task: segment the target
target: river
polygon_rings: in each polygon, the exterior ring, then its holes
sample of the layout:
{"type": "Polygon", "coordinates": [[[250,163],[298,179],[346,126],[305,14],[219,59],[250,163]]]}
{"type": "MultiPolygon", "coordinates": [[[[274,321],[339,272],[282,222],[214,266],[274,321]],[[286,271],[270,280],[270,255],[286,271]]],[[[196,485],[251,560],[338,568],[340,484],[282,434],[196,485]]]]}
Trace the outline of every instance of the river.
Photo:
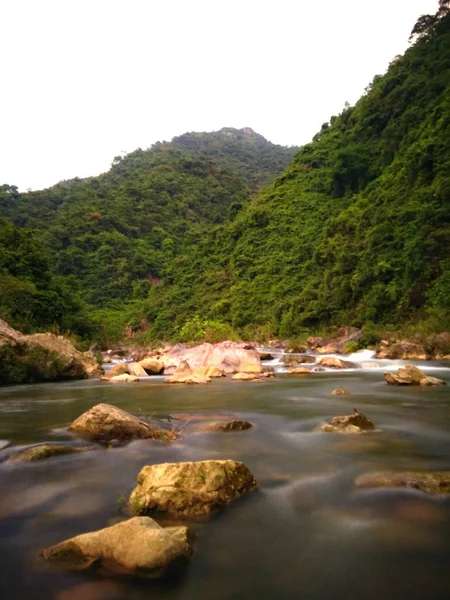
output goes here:
{"type": "MultiPolygon", "coordinates": [[[[450,596],[450,496],[431,497],[414,490],[355,490],[353,483],[357,474],[380,469],[417,470],[450,469],[450,397],[448,387],[392,387],[383,382],[382,369],[358,369],[342,372],[317,373],[303,378],[284,374],[258,384],[218,378],[206,386],[165,386],[162,377],[149,378],[134,384],[117,385],[96,381],[4,387],[0,389],[0,438],[11,444],[0,453],[4,457],[18,446],[47,442],[81,443],[65,430],[72,420],[97,402],[111,403],[133,413],[156,417],[187,413],[232,413],[255,424],[250,431],[221,433],[188,433],[175,443],[141,440],[121,448],[103,449],[30,463],[0,463],[0,590],[2,600],[182,600],[290,599],[447,600],[450,596]],[[104,527],[122,515],[120,500],[133,489],[139,470],[146,464],[230,457],[245,462],[259,483],[261,490],[237,502],[210,521],[192,524],[197,533],[197,550],[183,577],[172,581],[139,581],[87,572],[69,573],[51,568],[38,557],[39,550],[72,536],[104,527]],[[373,433],[351,436],[313,432],[316,425],[335,415],[351,413],[356,408],[370,418],[378,429],[373,433]],[[353,393],[349,396],[331,396],[331,391],[342,385],[353,393]]],[[[450,383],[450,369],[428,362],[429,371],[450,383]]]]}

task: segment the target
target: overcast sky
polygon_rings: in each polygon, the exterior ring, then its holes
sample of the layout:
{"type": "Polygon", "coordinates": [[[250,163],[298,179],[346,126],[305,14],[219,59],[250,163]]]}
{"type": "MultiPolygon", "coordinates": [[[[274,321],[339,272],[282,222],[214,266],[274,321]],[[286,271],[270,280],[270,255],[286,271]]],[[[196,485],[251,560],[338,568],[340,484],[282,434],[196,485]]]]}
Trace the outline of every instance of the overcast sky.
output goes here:
{"type": "Polygon", "coordinates": [[[2,86],[0,105],[0,184],[9,183],[23,190],[45,188],[63,179],[95,175],[108,169],[114,156],[190,131],[213,131],[225,126],[241,128],[248,126],[277,144],[300,145],[309,141],[331,115],[339,113],[347,100],[353,105],[376,73],[384,73],[392,59],[407,48],[409,33],[420,14],[436,12],[438,0],[21,0],[0,0],[0,71],[2,86]]]}

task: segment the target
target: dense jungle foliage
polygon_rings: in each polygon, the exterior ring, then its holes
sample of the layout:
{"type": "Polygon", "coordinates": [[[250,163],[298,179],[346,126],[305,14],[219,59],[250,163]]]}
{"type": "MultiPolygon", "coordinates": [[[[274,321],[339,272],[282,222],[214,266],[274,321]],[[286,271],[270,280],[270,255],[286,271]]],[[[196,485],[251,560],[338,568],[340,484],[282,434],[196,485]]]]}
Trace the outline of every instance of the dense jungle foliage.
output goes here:
{"type": "Polygon", "coordinates": [[[30,244],[31,266],[21,271],[20,258],[1,258],[2,287],[0,316],[9,314],[12,324],[38,328],[50,320],[85,337],[101,339],[105,344],[123,338],[124,332],[146,341],[162,339],[211,340],[238,335],[248,338],[270,336],[293,337],[305,330],[344,324],[428,323],[436,329],[450,328],[450,34],[449,1],[440,0],[438,14],[421,16],[413,31],[414,45],[393,61],[385,75],[375,77],[360,100],[326,122],[311,143],[302,147],[285,170],[295,150],[274,146],[250,130],[224,129],[211,135],[191,133],[115,159],[110,172],[94,178],[62,182],[47,190],[20,195],[11,185],[0,188],[0,215],[11,220],[18,229],[4,221],[2,227],[20,241],[4,244],[14,254],[21,244],[30,244]],[[42,247],[37,248],[36,234],[27,229],[40,230],[42,247]],[[33,270],[35,258],[40,257],[43,266],[33,270]],[[76,298],[70,311],[69,288],[76,298]],[[79,316],[87,315],[83,328],[79,316]],[[273,183],[257,191],[269,179],[273,183]]]}

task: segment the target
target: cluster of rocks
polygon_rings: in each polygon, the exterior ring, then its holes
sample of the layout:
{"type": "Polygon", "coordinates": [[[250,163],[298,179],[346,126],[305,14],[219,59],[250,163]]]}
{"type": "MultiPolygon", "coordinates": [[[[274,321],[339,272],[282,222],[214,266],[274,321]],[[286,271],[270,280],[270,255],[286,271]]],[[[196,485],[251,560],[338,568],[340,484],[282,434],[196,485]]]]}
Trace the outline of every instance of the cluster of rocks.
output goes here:
{"type": "Polygon", "coordinates": [[[419,368],[413,365],[408,365],[398,369],[397,374],[395,374],[388,372],[384,373],[384,377],[387,383],[391,385],[395,385],[406,386],[404,385],[412,386],[416,385],[425,386],[446,385],[445,381],[439,378],[428,376],[419,368]]]}

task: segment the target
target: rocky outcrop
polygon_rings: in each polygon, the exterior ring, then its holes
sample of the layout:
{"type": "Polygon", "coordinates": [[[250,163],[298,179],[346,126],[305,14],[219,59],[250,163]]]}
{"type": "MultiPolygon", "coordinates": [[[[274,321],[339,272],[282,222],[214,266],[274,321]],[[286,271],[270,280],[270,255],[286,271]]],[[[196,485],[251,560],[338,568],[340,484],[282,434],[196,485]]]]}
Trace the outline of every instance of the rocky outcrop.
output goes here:
{"type": "Polygon", "coordinates": [[[345,361],[339,358],[335,357],[321,357],[317,362],[317,364],[326,367],[336,369],[343,369],[352,368],[353,366],[352,362],[345,361]]]}
{"type": "Polygon", "coordinates": [[[44,445],[35,446],[26,449],[11,456],[9,461],[20,462],[31,462],[57,456],[80,453],[95,449],[91,447],[76,448],[71,446],[54,444],[42,444],[44,445]]]}
{"type": "Polygon", "coordinates": [[[336,338],[310,337],[307,341],[308,347],[320,354],[341,353],[345,351],[345,346],[350,342],[357,342],[361,339],[363,334],[362,330],[352,327],[344,327],[338,330],[336,338]]]}
{"type": "Polygon", "coordinates": [[[130,441],[136,439],[149,439],[174,440],[177,436],[174,431],[165,429],[147,421],[141,420],[127,412],[114,406],[107,404],[98,404],[84,413],[73,422],[69,428],[69,430],[86,439],[103,443],[107,443],[113,440],[130,441]]]}
{"type": "Polygon", "coordinates": [[[253,347],[243,344],[227,341],[222,343],[214,344],[205,343],[191,348],[187,348],[182,345],[172,346],[164,349],[158,359],[164,362],[164,374],[172,374],[184,360],[187,362],[193,371],[199,367],[216,367],[225,374],[230,374],[239,372],[256,373],[260,373],[262,369],[261,361],[257,351],[253,347]]]}
{"type": "Polygon", "coordinates": [[[429,494],[446,494],[450,493],[450,471],[434,472],[395,472],[388,471],[384,472],[375,472],[363,474],[355,479],[355,486],[359,488],[376,488],[380,487],[389,488],[410,488],[419,490],[429,494]]]}
{"type": "Polygon", "coordinates": [[[374,424],[364,415],[356,411],[352,415],[337,416],[324,423],[323,423],[316,428],[317,431],[326,432],[348,434],[346,433],[353,434],[374,430],[374,424]]]}
{"type": "Polygon", "coordinates": [[[331,392],[331,395],[338,396],[344,396],[351,395],[351,392],[344,388],[340,387],[338,388],[337,388],[331,392]]]}
{"type": "MultiPolygon", "coordinates": [[[[102,371],[92,352],[79,352],[68,338],[48,333],[25,335],[15,330],[4,321],[0,320],[0,346],[10,346],[13,350],[13,354],[17,354],[22,364],[35,362],[34,368],[42,374],[37,380],[42,381],[47,381],[67,379],[79,379],[97,377],[101,375],[102,371]]],[[[26,373],[22,381],[26,382],[26,373]]]]}
{"type": "Polygon", "coordinates": [[[405,360],[425,360],[430,358],[423,344],[406,340],[394,342],[386,341],[382,341],[377,351],[376,358],[382,359],[405,360]]]}
{"type": "Polygon", "coordinates": [[[446,385],[445,381],[435,377],[428,376],[419,368],[413,365],[407,365],[407,366],[400,368],[396,374],[385,372],[384,377],[387,383],[391,385],[400,385],[398,386],[413,385],[429,386],[440,385],[446,385]]]}
{"type": "Polygon", "coordinates": [[[168,513],[172,516],[193,518],[210,515],[214,510],[219,509],[246,494],[257,489],[257,483],[249,470],[243,463],[232,460],[206,460],[206,461],[158,464],[143,467],[138,476],[137,485],[130,497],[129,503],[138,513],[145,514],[153,511],[168,513]]]}
{"type": "Polygon", "coordinates": [[[57,544],[42,551],[41,555],[45,560],[70,570],[86,569],[96,564],[113,571],[134,576],[155,578],[163,576],[189,560],[193,553],[192,538],[186,526],[163,528],[149,517],[136,517],[98,531],[80,535],[57,544]]]}

